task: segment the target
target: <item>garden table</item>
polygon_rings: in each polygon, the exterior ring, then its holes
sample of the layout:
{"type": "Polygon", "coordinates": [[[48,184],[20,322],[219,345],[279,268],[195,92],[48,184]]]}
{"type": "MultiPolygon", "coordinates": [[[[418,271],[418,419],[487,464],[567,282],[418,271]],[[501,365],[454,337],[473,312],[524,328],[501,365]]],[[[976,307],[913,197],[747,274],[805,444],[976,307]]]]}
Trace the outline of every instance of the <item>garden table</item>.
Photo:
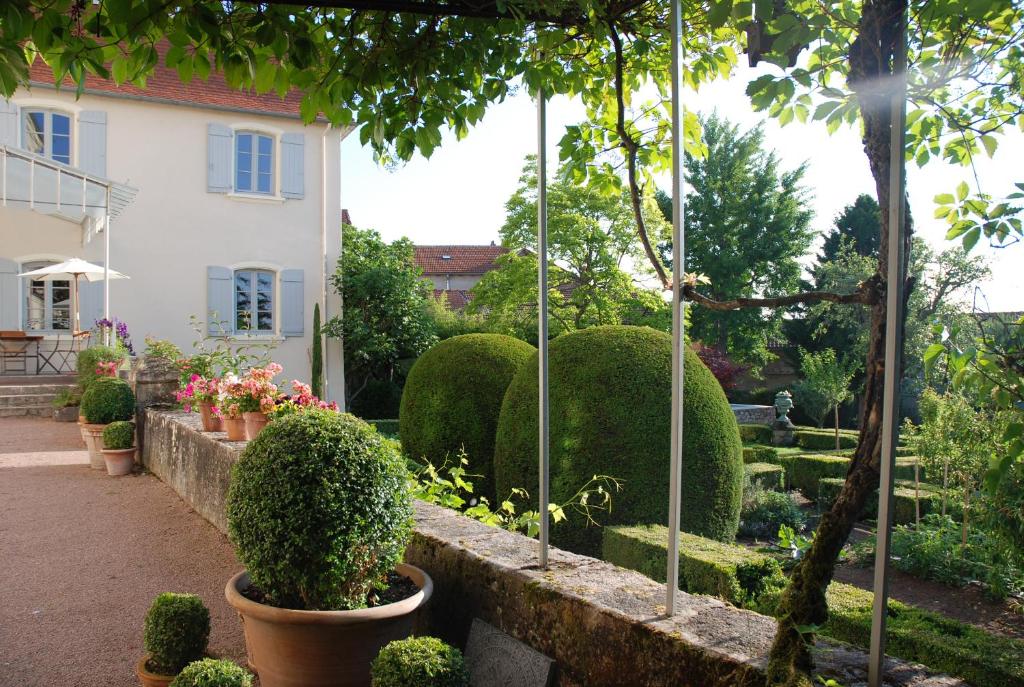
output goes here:
{"type": "Polygon", "coordinates": [[[39,343],[45,338],[40,335],[32,335],[19,331],[1,331],[0,336],[0,375],[8,373],[9,361],[20,362],[20,369],[14,369],[10,371],[28,375],[28,362],[29,358],[36,360],[36,374],[39,370],[39,343]]]}

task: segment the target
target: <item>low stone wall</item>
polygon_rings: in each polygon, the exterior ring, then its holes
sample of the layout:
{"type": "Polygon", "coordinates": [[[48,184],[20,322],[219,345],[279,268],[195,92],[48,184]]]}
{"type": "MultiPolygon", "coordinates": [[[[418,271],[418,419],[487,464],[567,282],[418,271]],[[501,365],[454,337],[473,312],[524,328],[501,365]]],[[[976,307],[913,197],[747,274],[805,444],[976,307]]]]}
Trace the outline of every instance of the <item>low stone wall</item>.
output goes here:
{"type": "Polygon", "coordinates": [[[751,424],[772,425],[776,418],[776,414],[773,406],[746,404],[730,404],[738,424],[751,424]]]}
{"type": "MultiPolygon", "coordinates": [[[[479,617],[554,659],[558,666],[557,685],[564,687],[620,687],[626,684],[647,687],[743,687],[764,684],[763,668],[776,625],[772,619],[733,607],[717,599],[678,593],[676,616],[664,617],[664,587],[646,577],[599,560],[552,549],[550,568],[541,571],[536,564],[536,541],[473,521],[449,510],[417,502],[415,534],[406,553],[407,561],[426,570],[434,580],[435,594],[421,622],[421,631],[437,635],[463,647],[473,618],[479,617]]],[[[147,410],[143,462],[220,531],[226,531],[224,508],[230,468],[244,444],[224,442],[222,434],[201,434],[197,417],[182,413],[147,410]]],[[[818,642],[818,672],[838,679],[845,687],[865,684],[867,657],[862,652],[837,644],[818,642]]],[[[886,684],[895,687],[966,687],[960,680],[928,675],[923,669],[891,660],[886,684]]]]}

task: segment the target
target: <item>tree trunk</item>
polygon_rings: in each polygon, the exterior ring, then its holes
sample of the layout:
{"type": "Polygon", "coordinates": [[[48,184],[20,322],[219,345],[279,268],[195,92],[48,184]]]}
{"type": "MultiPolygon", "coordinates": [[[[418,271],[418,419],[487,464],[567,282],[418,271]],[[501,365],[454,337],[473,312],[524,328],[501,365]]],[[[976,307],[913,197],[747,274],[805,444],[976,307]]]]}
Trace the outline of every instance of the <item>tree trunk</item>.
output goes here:
{"type": "MultiPolygon", "coordinates": [[[[813,628],[824,624],[829,616],[824,592],[832,580],[835,562],[869,496],[878,488],[882,439],[884,363],[886,306],[884,296],[871,307],[866,365],[865,390],[860,413],[860,438],[843,487],[830,509],[823,515],[811,547],[795,569],[778,608],[779,626],[771,652],[768,669],[769,684],[793,687],[811,687],[813,663],[811,647],[813,628]]],[[[864,146],[875,185],[881,212],[880,251],[877,276],[879,288],[884,292],[887,273],[886,249],[889,241],[889,205],[891,112],[890,93],[893,56],[901,36],[900,19],[906,9],[906,0],[864,0],[857,36],[849,51],[849,82],[856,94],[864,126],[864,146]]],[[[910,252],[912,226],[909,210],[903,226],[895,228],[904,244],[905,260],[901,271],[905,278],[910,252]]],[[[898,334],[902,340],[902,322],[898,334]]]]}

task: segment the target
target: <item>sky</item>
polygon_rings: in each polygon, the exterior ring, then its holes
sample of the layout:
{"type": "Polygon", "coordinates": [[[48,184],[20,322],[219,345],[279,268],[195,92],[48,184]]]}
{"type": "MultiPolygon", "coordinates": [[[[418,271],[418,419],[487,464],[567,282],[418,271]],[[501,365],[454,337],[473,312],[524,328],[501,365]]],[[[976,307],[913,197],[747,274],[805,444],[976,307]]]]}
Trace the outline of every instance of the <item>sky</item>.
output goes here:
{"type": "MultiPolygon", "coordinates": [[[[377,229],[387,241],[406,236],[419,244],[484,244],[498,241],[505,214],[504,205],[516,188],[525,157],[537,151],[536,105],[525,93],[519,93],[489,108],[485,118],[460,142],[449,132],[429,160],[419,157],[393,170],[375,164],[370,148],[360,146],[357,133],[349,136],[342,142],[342,203],[357,226],[377,229]]],[[[731,79],[704,85],[698,93],[686,92],[686,108],[706,112],[715,110],[747,129],[764,121],[766,146],[776,151],[785,169],[808,163],[805,182],[812,191],[813,230],[825,233],[841,210],[863,192],[874,196],[874,188],[857,129],[845,126],[830,136],[821,122],[780,126],[766,114],[753,112],[744,91],[747,82],[759,73],[741,66],[731,79]]],[[[908,164],[907,183],[916,232],[938,250],[948,247],[945,222],[933,219],[933,197],[939,192],[951,192],[962,179],[974,185],[971,170],[934,160],[924,168],[908,164]]],[[[975,251],[989,257],[994,278],[976,286],[980,309],[991,311],[1024,310],[1024,243],[1001,250],[979,244],[975,251]]],[[[981,187],[996,196],[1010,192],[1013,182],[1024,180],[1019,164],[1024,152],[1024,136],[1017,130],[1003,137],[995,157],[976,162],[981,187]]],[[[581,121],[585,115],[581,103],[558,96],[548,105],[548,156],[554,170],[558,159],[557,145],[567,125],[581,121]]]]}

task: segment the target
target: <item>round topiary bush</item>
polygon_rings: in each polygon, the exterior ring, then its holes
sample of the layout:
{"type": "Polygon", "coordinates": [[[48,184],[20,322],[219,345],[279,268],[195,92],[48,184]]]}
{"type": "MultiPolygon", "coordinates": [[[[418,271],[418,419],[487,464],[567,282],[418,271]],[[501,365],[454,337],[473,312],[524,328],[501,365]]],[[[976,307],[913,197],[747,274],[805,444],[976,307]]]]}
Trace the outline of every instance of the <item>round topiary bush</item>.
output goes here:
{"type": "Polygon", "coordinates": [[[423,354],[412,367],[405,384],[400,410],[400,435],[404,450],[414,461],[424,458],[439,466],[447,459],[453,459],[463,447],[469,461],[468,472],[483,476],[473,481],[477,492],[494,500],[493,468],[494,442],[500,408],[506,389],[517,372],[536,350],[532,345],[512,337],[496,334],[468,334],[444,340],[423,354]]]}
{"type": "Polygon", "coordinates": [[[170,684],[170,687],[252,687],[252,678],[251,674],[231,661],[206,658],[188,664],[170,684]]]}
{"type": "Polygon", "coordinates": [[[371,667],[372,682],[370,687],[469,687],[469,676],[461,652],[436,638],[430,637],[419,637],[389,642],[380,652],[371,667]]]}
{"type": "Polygon", "coordinates": [[[91,382],[100,377],[97,373],[96,368],[100,362],[115,362],[119,364],[127,359],[127,354],[124,350],[102,345],[94,345],[79,352],[76,359],[76,368],[79,387],[83,390],[87,389],[91,382]]]}
{"type": "Polygon", "coordinates": [[[400,563],[411,531],[412,514],[405,463],[395,445],[358,418],[330,411],[310,411],[273,421],[248,445],[233,468],[227,501],[229,535],[252,582],[271,606],[304,610],[346,610],[366,607],[368,592],[400,563]]]}
{"type": "MultiPolygon", "coordinates": [[[[667,520],[670,447],[672,343],[669,334],[644,327],[601,326],[566,334],[551,341],[549,352],[551,502],[564,503],[594,475],[606,475],[623,480],[622,490],[613,496],[611,514],[599,514],[602,525],[666,524],[667,520]]],[[[682,528],[689,532],[722,541],[733,541],[737,530],[742,496],[743,466],[738,426],[721,386],[695,353],[687,349],[685,356],[682,528]]],[[[538,386],[535,357],[518,372],[503,401],[496,439],[495,474],[499,494],[518,486],[537,494],[538,386]]],[[[581,517],[570,516],[569,521],[552,527],[552,541],[561,547],[591,555],[600,551],[600,528],[585,527],[581,517]]]]}
{"type": "Polygon", "coordinates": [[[206,650],[210,629],[210,613],[199,597],[193,594],[163,593],[155,598],[145,617],[143,638],[145,649],[150,655],[146,665],[150,671],[164,675],[176,675],[188,664],[201,658],[206,650]]]}
{"type": "Polygon", "coordinates": [[[104,428],[102,435],[103,447],[109,450],[119,450],[132,448],[134,444],[134,425],[128,421],[117,421],[111,423],[104,428]]]}
{"type": "Polygon", "coordinates": [[[85,417],[86,422],[92,424],[107,424],[117,421],[123,421],[132,419],[135,409],[135,398],[130,386],[126,381],[116,378],[102,377],[94,380],[84,392],[80,408],[81,412],[85,417]]]}

